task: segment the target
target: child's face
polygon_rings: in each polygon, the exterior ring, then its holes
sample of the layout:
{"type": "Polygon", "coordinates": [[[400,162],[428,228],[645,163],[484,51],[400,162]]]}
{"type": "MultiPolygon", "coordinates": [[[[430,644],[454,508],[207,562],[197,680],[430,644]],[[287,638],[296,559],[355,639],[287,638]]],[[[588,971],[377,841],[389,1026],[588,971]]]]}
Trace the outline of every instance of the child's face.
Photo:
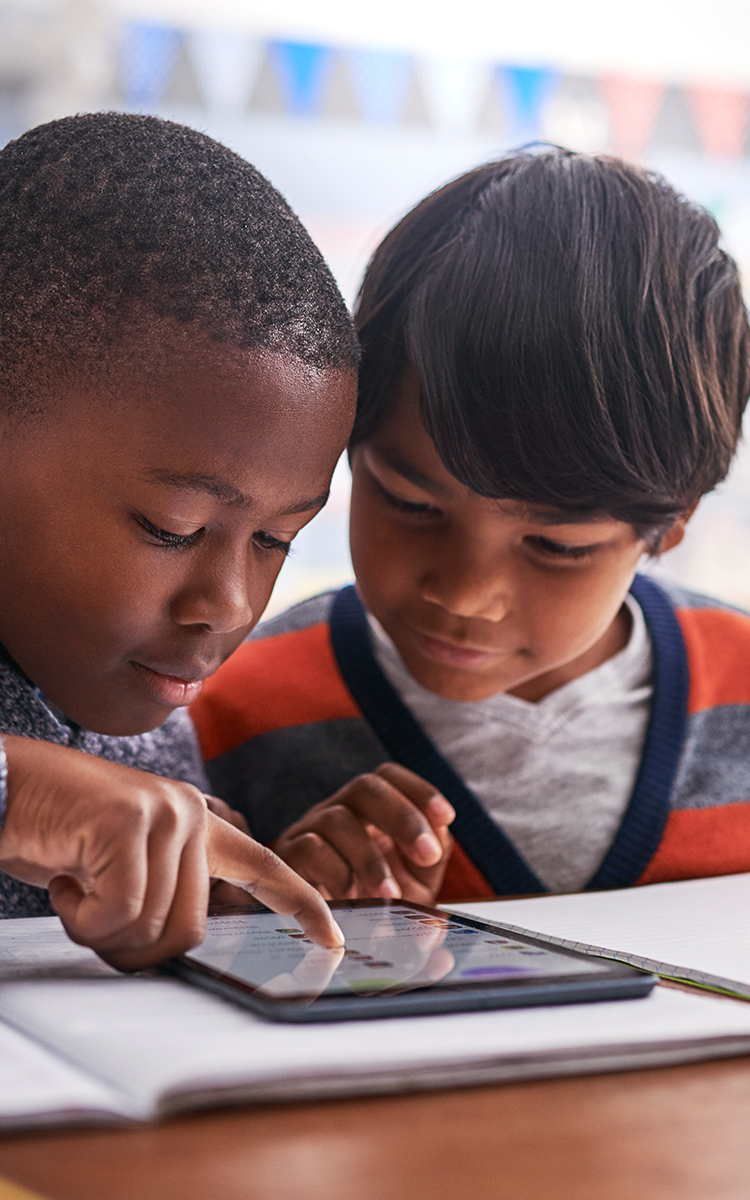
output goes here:
{"type": "MultiPolygon", "coordinates": [[[[392,413],[373,437],[352,452],[351,546],[357,581],[365,603],[390,636],[413,677],[433,693],[456,700],[477,701],[505,691],[533,701],[600,664],[625,645],[630,625],[621,606],[645,547],[630,525],[606,516],[578,520],[541,506],[482,498],[458,482],[443,465],[418,413],[419,384],[414,372],[405,373],[392,413]]],[[[665,548],[679,540],[681,530],[669,535],[665,548]]]]}
{"type": "Polygon", "coordinates": [[[252,355],[196,339],[171,355],[162,348],[148,368],[125,370],[98,395],[63,383],[38,422],[27,426],[3,419],[0,434],[0,641],[40,690],[72,720],[101,734],[128,735],[154,728],[175,708],[195,700],[206,677],[234,650],[263,612],[284,557],[286,545],[325,503],[331,473],[348,435],[356,385],[351,375],[315,371],[290,358],[270,353],[252,355]]]}

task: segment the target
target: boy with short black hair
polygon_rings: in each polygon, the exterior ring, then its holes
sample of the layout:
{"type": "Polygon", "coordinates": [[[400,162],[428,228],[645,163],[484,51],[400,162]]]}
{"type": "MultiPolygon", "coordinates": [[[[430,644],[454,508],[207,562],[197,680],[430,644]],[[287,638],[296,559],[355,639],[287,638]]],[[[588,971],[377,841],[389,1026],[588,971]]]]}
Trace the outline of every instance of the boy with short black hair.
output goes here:
{"type": "Polygon", "coordinates": [[[268,851],[207,812],[202,765],[184,708],[258,621],[294,534],[325,504],[331,474],[350,430],[359,352],[351,320],[321,255],[279,194],[248,163],[202,134],[155,118],[113,113],[70,117],[33,130],[0,151],[0,732],[0,817],[6,799],[4,746],[7,756],[7,810],[0,832],[0,916],[34,916],[58,911],[71,934],[121,967],[147,966],[202,940],[210,873],[244,881],[278,911],[295,912],[316,939],[332,944],[342,940],[320,898],[268,851]]]}
{"type": "Polygon", "coordinates": [[[329,896],[402,895],[416,900],[605,887],[750,869],[750,617],[635,574],[641,557],[676,545],[695,505],[729,470],[750,388],[750,336],[735,263],[719,247],[716,223],[659,178],[613,160],[551,151],[517,154],[469,173],[427,198],[386,237],[368,268],[356,311],[363,349],[358,413],[350,446],[353,478],[351,536],[357,588],[310,600],[264,626],[214,678],[194,710],[213,785],[289,863],[329,896]]]}

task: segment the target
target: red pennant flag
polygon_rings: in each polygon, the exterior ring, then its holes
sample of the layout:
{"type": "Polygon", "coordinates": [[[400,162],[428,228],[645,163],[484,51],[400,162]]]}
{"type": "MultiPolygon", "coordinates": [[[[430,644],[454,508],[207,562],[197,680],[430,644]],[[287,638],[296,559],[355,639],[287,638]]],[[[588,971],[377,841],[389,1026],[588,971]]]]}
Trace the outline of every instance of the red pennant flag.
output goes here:
{"type": "Polygon", "coordinates": [[[701,145],[707,154],[737,159],[742,153],[746,142],[750,117],[750,94],[741,90],[707,86],[693,86],[686,91],[701,145]]]}
{"type": "Polygon", "coordinates": [[[664,85],[656,82],[616,75],[608,75],[601,80],[600,87],[608,107],[610,122],[610,139],[613,152],[627,160],[639,160],[643,154],[652,134],[665,92],[664,85]]]}

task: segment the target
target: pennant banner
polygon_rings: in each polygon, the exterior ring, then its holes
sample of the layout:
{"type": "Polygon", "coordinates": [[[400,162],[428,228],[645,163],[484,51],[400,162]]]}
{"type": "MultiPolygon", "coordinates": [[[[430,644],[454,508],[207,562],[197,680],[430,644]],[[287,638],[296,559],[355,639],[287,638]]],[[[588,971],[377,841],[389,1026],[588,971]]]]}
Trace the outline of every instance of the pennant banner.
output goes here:
{"type": "Polygon", "coordinates": [[[497,67],[496,77],[509,119],[511,140],[515,142],[534,141],[540,136],[543,108],[554,92],[558,81],[558,72],[545,68],[497,67]]]}
{"type": "MultiPolygon", "coordinates": [[[[284,40],[265,42],[248,35],[218,29],[187,32],[161,24],[133,20],[124,24],[121,46],[121,77],[127,105],[152,110],[172,95],[178,75],[181,82],[180,103],[204,104],[210,110],[240,113],[257,104],[261,79],[267,82],[274,96],[272,108],[293,114],[342,117],[389,125],[414,120],[415,105],[421,123],[430,122],[440,131],[468,135],[484,130],[484,107],[490,102],[494,113],[492,135],[513,146],[545,138],[591,151],[607,149],[629,160],[640,160],[650,143],[661,112],[657,135],[664,142],[669,104],[661,111],[668,89],[664,83],[612,74],[596,79],[563,78],[555,69],[497,65],[445,55],[418,59],[406,53],[356,48],[343,51],[322,45],[284,40]],[[192,90],[185,94],[184,71],[189,72],[192,90]]],[[[684,128],[691,120],[704,152],[713,156],[736,160],[745,153],[750,132],[750,91],[701,85],[672,90],[682,107],[684,128]]]]}
{"type": "Polygon", "coordinates": [[[600,86],[608,107],[610,120],[610,142],[614,153],[628,160],[640,160],[653,132],[666,89],[664,85],[654,82],[609,74],[602,79],[600,86]]]}
{"type": "Polygon", "coordinates": [[[183,35],[179,30],[166,26],[135,22],[130,22],[125,25],[122,49],[122,75],[125,98],[128,104],[135,107],[154,107],[162,97],[177,60],[183,41],[183,35]]]}
{"type": "Polygon", "coordinates": [[[192,32],[189,41],[190,56],[200,88],[210,109],[233,111],[243,111],[247,105],[260,68],[262,48],[258,40],[244,35],[222,30],[192,32]]]}
{"type": "Polygon", "coordinates": [[[280,41],[272,42],[270,49],[284,97],[289,111],[296,114],[308,115],[316,113],[320,108],[324,87],[328,77],[335,53],[332,49],[320,45],[280,41]]]}
{"type": "Polygon", "coordinates": [[[413,61],[409,55],[394,52],[371,50],[356,50],[345,53],[353,84],[364,118],[370,122],[396,123],[400,117],[403,109],[413,70],[413,61]]]}
{"type": "Polygon", "coordinates": [[[741,90],[696,86],[686,90],[687,97],[701,144],[706,153],[727,158],[737,158],[742,154],[747,140],[750,117],[750,96],[741,90]]]}

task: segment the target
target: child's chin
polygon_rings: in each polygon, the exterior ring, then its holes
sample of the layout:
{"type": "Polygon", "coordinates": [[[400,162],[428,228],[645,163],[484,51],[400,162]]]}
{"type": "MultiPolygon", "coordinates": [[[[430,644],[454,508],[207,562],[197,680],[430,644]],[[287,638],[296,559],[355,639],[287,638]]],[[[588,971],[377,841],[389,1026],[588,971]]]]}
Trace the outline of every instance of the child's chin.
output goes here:
{"type": "Polygon", "coordinates": [[[431,663],[427,665],[423,660],[420,664],[412,663],[406,664],[412,676],[423,688],[444,699],[466,702],[479,702],[508,689],[504,681],[497,681],[479,673],[431,663]]]}
{"type": "Polygon", "coordinates": [[[162,725],[167,718],[175,711],[173,706],[167,707],[153,703],[142,702],[133,704],[132,697],[121,705],[102,706],[87,719],[78,722],[87,730],[93,733],[114,737],[132,737],[150,732],[162,725]]]}

